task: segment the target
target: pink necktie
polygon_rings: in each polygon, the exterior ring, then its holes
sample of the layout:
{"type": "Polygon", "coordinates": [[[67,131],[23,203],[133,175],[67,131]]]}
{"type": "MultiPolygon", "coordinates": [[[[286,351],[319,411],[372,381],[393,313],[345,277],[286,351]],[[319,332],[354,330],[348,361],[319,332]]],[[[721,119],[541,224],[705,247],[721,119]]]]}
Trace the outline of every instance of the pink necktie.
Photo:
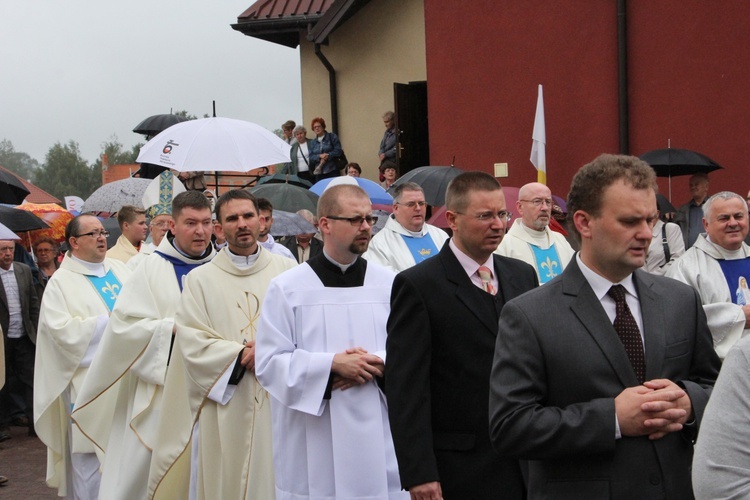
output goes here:
{"type": "Polygon", "coordinates": [[[477,275],[478,274],[482,282],[482,286],[483,290],[490,294],[495,295],[496,291],[492,283],[492,272],[488,267],[484,266],[480,266],[477,271],[477,275]]]}

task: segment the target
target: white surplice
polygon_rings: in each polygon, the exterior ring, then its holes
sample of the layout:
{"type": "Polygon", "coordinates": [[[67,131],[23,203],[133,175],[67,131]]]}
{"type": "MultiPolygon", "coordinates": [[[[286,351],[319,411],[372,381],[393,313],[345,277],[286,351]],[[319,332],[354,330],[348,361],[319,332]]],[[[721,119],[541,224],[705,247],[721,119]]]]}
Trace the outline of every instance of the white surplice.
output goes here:
{"type": "Polygon", "coordinates": [[[379,500],[409,498],[408,492],[402,492],[388,419],[385,395],[374,381],[342,391],[333,390],[330,399],[324,399],[334,354],[358,346],[385,360],[386,323],[390,309],[390,293],[394,274],[378,265],[367,265],[364,286],[345,288],[325,287],[309,264],[303,264],[272,281],[263,306],[256,348],[256,371],[259,380],[272,396],[274,462],[275,466],[277,500],[324,499],[358,499],[379,500]]]}

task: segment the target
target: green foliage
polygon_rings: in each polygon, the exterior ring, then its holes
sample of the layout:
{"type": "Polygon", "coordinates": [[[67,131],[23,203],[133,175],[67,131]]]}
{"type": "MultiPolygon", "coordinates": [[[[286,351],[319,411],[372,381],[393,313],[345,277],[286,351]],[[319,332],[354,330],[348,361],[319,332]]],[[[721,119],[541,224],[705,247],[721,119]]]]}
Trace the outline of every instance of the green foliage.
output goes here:
{"type": "Polygon", "coordinates": [[[27,153],[15,151],[14,147],[11,141],[3,139],[0,143],[0,165],[26,179],[32,179],[39,166],[38,161],[30,157],[27,153]]]}
{"type": "MultiPolygon", "coordinates": [[[[196,115],[188,113],[189,112],[185,110],[181,110],[173,113],[175,115],[183,117],[188,119],[189,120],[194,120],[198,118],[196,115]]],[[[208,117],[208,115],[204,115],[204,117],[208,117]]]]}
{"type": "Polygon", "coordinates": [[[98,174],[81,156],[78,143],[72,140],[64,145],[58,142],[50,148],[46,155],[44,163],[40,169],[36,171],[32,182],[42,189],[62,200],[66,196],[75,195],[85,199],[97,188],[101,185],[101,170],[98,174]]]}

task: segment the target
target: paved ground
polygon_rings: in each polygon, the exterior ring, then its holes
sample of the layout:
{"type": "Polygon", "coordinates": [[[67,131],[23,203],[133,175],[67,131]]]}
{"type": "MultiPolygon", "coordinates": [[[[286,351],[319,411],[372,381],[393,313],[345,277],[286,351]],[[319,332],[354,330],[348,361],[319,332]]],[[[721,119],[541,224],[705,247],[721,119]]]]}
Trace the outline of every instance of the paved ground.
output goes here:
{"type": "Polygon", "coordinates": [[[46,461],[46,448],[37,437],[27,437],[28,429],[24,427],[10,427],[12,439],[0,443],[0,475],[8,477],[9,481],[5,486],[0,487],[0,499],[17,500],[36,500],[57,498],[56,491],[47,487],[45,483],[46,461]]]}

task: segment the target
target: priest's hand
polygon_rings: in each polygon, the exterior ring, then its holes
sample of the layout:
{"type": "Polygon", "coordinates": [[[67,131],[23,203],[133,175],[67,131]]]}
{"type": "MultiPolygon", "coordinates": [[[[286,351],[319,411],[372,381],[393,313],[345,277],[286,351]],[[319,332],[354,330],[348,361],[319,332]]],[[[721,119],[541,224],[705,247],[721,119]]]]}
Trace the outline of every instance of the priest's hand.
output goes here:
{"type": "Polygon", "coordinates": [[[332,362],[331,371],[335,374],[359,384],[363,384],[372,380],[375,376],[379,377],[383,376],[384,363],[382,359],[374,355],[367,353],[363,348],[354,348],[343,352],[335,354],[332,362]]]}
{"type": "Polygon", "coordinates": [[[253,372],[255,361],[255,340],[250,341],[246,342],[243,350],[241,359],[240,364],[248,370],[253,372]]]}
{"type": "Polygon", "coordinates": [[[410,487],[409,490],[410,496],[412,500],[441,500],[443,499],[440,482],[430,482],[410,487]]]}

